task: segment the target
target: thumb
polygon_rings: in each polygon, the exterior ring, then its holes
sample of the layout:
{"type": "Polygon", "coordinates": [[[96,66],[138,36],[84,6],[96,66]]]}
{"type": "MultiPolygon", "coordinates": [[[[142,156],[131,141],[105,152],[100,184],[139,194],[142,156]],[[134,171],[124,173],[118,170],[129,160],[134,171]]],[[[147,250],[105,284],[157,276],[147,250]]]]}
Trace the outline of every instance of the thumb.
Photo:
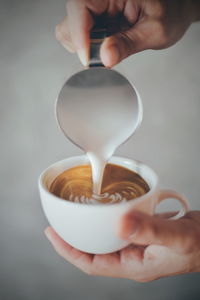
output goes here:
{"type": "Polygon", "coordinates": [[[195,223],[189,218],[184,217],[176,220],[163,219],[159,217],[154,216],[150,216],[146,214],[137,211],[129,212],[122,217],[119,228],[119,234],[121,238],[128,240],[132,243],[140,245],[148,245],[152,244],[161,245],[168,247],[179,253],[190,253],[196,249],[194,248],[199,248],[199,231],[195,223]]]}
{"type": "Polygon", "coordinates": [[[101,57],[102,61],[105,66],[110,68],[117,64],[124,59],[131,55],[144,50],[148,48],[145,39],[145,35],[142,30],[141,31],[142,27],[141,25],[137,25],[132,28],[124,32],[118,33],[110,37],[106,38],[102,45],[101,50],[101,57]]]}

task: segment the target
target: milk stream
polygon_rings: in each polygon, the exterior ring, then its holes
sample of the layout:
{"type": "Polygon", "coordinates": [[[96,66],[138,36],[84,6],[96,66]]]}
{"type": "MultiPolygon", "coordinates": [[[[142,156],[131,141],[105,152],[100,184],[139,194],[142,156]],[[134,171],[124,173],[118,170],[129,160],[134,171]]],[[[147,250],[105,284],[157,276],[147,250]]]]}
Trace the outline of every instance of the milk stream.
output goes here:
{"type": "Polygon", "coordinates": [[[101,193],[101,188],[103,177],[105,167],[107,162],[110,157],[106,156],[105,154],[104,158],[101,154],[88,152],[87,155],[89,159],[91,166],[92,170],[93,188],[93,194],[96,195],[100,195],[101,193]]]}
{"type": "MultiPolygon", "coordinates": [[[[125,108],[121,109],[117,107],[108,109],[108,105],[104,104],[108,111],[103,113],[98,116],[95,114],[96,119],[93,119],[90,126],[87,126],[87,136],[85,133],[82,137],[82,145],[87,155],[92,168],[93,190],[93,195],[100,195],[103,176],[106,165],[118,147],[128,139],[133,133],[135,129],[136,125],[136,117],[133,112],[133,108],[129,107],[129,111],[126,106],[125,108]]],[[[86,127],[86,121],[83,125],[82,128],[86,127]]]]}
{"type": "Polygon", "coordinates": [[[94,194],[100,195],[103,174],[106,164],[119,146],[125,142],[134,132],[140,123],[142,118],[142,108],[139,96],[127,79],[118,73],[103,68],[98,70],[91,69],[73,76],[65,86],[60,94],[59,101],[60,104],[57,109],[59,123],[68,137],[72,141],[87,153],[92,169],[94,189],[94,194]]]}
{"type": "MultiPolygon", "coordinates": [[[[113,133],[112,139],[108,142],[107,137],[105,134],[105,139],[103,139],[104,136],[102,132],[101,135],[101,146],[103,147],[99,147],[98,150],[88,151],[86,151],[87,156],[89,160],[92,170],[93,189],[93,193],[94,197],[96,196],[100,196],[100,194],[103,198],[103,195],[101,195],[101,189],[103,178],[103,176],[106,165],[112,156],[116,149],[122,142],[126,140],[127,136],[127,132],[124,132],[124,137],[116,135],[113,133]]],[[[97,141],[93,140],[93,143],[97,142],[97,141]]],[[[99,138],[98,137],[98,142],[99,142],[99,138]]],[[[127,130],[128,131],[131,129],[127,130]]]]}

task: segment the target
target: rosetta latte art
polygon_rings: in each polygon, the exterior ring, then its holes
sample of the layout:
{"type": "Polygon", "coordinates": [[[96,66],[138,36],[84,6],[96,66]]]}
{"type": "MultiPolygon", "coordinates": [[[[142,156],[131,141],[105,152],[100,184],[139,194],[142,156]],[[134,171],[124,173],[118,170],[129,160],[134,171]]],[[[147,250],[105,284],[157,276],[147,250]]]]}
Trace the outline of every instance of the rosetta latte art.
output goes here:
{"type": "Polygon", "coordinates": [[[111,164],[107,164],[105,169],[103,178],[101,191],[101,195],[94,195],[93,192],[92,176],[91,169],[89,165],[80,166],[69,169],[60,174],[53,182],[50,188],[50,192],[57,196],[61,198],[72,202],[81,203],[91,204],[102,203],[116,203],[128,201],[134,199],[143,195],[149,191],[149,187],[142,177],[136,173],[130,170],[123,167],[111,164]]]}

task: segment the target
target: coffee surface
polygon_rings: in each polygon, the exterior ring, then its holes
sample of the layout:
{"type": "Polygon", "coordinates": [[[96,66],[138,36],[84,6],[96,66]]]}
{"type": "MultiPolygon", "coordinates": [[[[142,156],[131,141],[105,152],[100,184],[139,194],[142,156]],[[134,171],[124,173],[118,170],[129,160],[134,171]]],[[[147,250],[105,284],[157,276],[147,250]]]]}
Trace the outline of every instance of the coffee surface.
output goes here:
{"type": "Polygon", "coordinates": [[[136,173],[126,168],[117,165],[111,164],[107,164],[104,172],[101,190],[101,195],[99,196],[93,194],[92,172],[90,165],[84,165],[71,168],[58,175],[51,185],[50,192],[61,198],[65,199],[69,201],[83,203],[116,203],[133,199],[139,197],[143,195],[149,191],[149,187],[142,177],[136,173]]]}

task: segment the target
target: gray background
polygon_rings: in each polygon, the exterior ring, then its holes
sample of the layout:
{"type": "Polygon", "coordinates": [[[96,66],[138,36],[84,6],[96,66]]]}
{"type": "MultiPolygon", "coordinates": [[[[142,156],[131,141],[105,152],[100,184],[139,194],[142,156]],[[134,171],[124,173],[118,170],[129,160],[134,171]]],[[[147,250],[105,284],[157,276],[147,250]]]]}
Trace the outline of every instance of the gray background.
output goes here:
{"type": "MultiPolygon", "coordinates": [[[[200,299],[200,274],[192,274],[163,279],[150,283],[141,284],[128,280],[93,277],[86,275],[65,261],[56,254],[43,234],[47,222],[42,211],[37,186],[37,180],[41,171],[55,161],[82,153],[79,149],[70,143],[58,129],[54,117],[54,102],[61,86],[67,77],[81,68],[78,58],[67,53],[54,39],[54,27],[65,14],[65,1],[1,0],[0,5],[0,149],[0,190],[1,194],[0,203],[0,299],[31,300],[61,299],[74,300],[91,299],[95,300],[112,299],[184,300],[189,298],[195,300],[200,299]]],[[[130,58],[121,64],[117,68],[131,79],[137,87],[142,97],[144,106],[144,120],[142,126],[127,143],[117,150],[117,154],[141,160],[152,166],[160,175],[162,186],[176,189],[184,193],[189,198],[192,209],[200,209],[200,162],[199,157],[200,143],[199,139],[200,123],[199,117],[200,105],[200,24],[194,24],[180,42],[169,49],[161,51],[147,51],[130,58]]]]}

